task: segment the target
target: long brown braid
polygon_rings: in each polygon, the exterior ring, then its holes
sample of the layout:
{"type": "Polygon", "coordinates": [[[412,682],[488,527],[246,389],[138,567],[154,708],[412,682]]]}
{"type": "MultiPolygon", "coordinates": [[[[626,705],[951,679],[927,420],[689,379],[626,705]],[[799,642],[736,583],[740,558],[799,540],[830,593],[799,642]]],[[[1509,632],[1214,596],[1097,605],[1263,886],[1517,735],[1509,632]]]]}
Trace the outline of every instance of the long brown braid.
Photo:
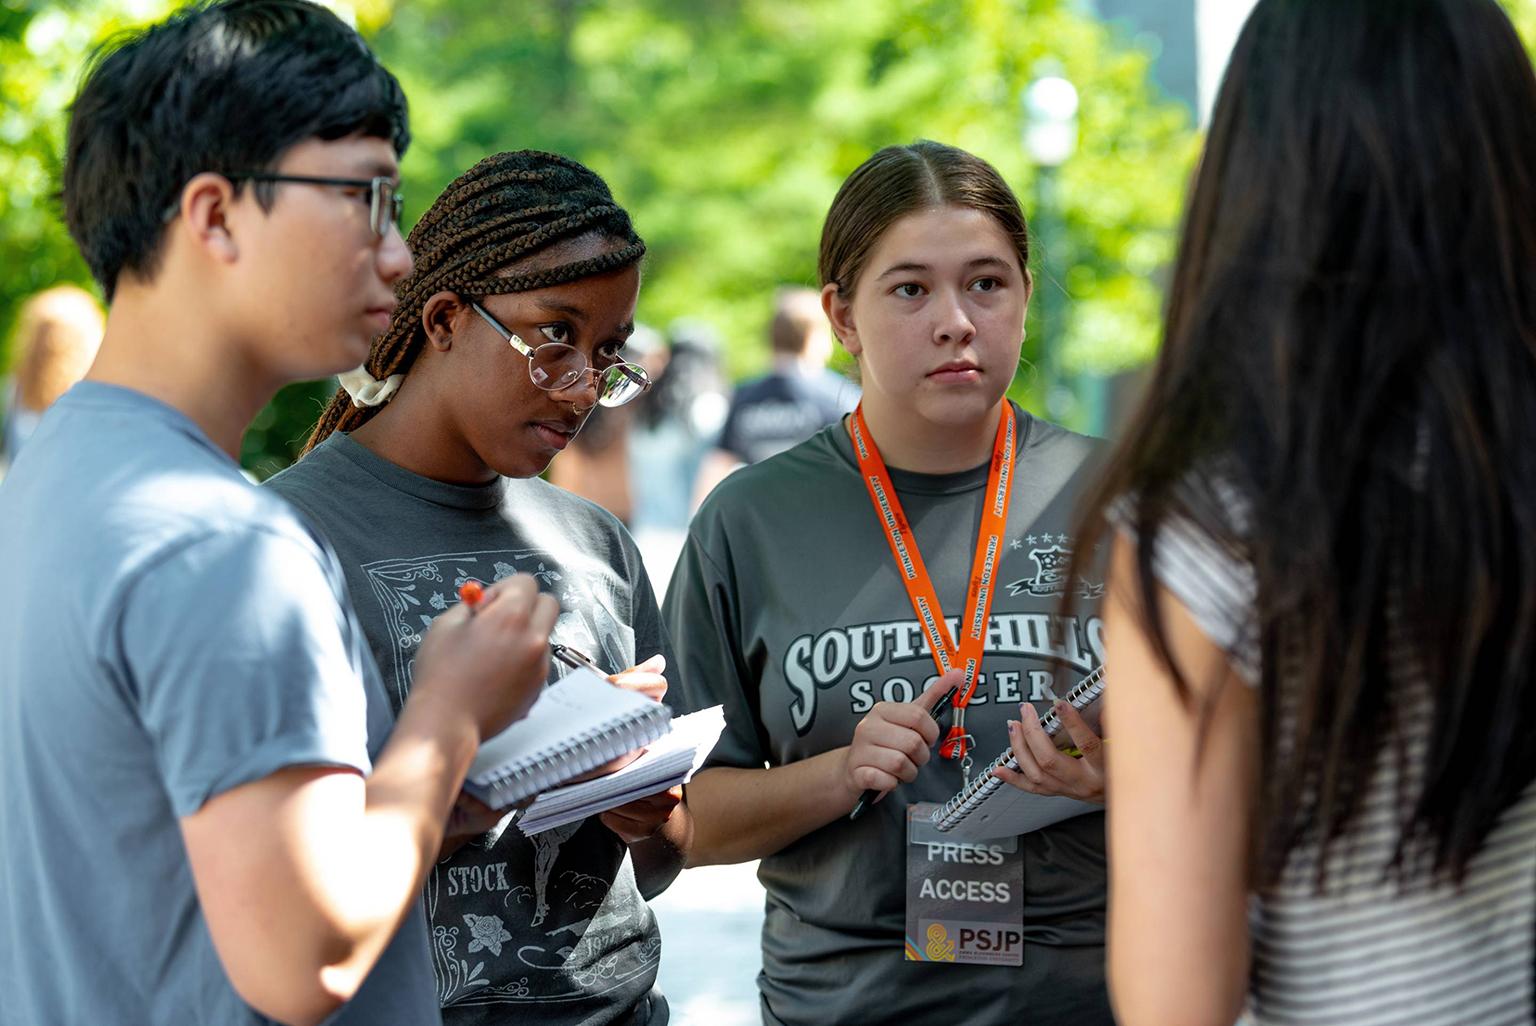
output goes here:
{"type": "MultiPolygon", "coordinates": [[[[408,242],[414,257],[414,270],[395,286],[399,305],[388,330],[377,339],[364,366],[376,380],[407,373],[426,339],[421,319],[425,303],[437,292],[450,291],[473,297],[538,290],[633,265],[642,259],[646,247],[634,230],[627,212],[617,204],[603,179],[580,163],[554,154],[528,150],[498,153],[482,160],[449,185],[409,233],[408,242]],[[596,234],[625,244],[596,257],[503,276],[496,273],[559,242],[596,234]]],[[[305,454],[336,430],[351,431],[367,422],[381,407],[358,407],[344,390],[338,390],[322,413],[305,447],[305,454]]]]}

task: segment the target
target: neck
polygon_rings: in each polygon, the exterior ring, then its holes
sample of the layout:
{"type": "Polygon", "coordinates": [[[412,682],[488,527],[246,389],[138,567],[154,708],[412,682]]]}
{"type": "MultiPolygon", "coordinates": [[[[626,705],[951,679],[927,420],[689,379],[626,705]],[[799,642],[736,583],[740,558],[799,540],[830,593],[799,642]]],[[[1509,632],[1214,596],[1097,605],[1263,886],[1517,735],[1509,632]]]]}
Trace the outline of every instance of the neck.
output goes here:
{"type": "Polygon", "coordinates": [[[430,383],[408,374],[396,395],[368,421],[350,433],[351,438],[380,457],[417,475],[450,484],[475,485],[487,483],[497,477],[496,472],[476,457],[469,445],[442,446],[437,440],[448,435],[448,427],[437,422],[438,412],[447,405],[432,401],[427,392],[430,383]]]}
{"type": "Polygon", "coordinates": [[[259,367],[239,340],[222,332],[217,324],[199,316],[191,305],[172,299],[172,289],[134,286],[119,290],[108,316],[103,342],[86,379],[127,388],[163,402],[187,416],[226,454],[238,461],[243,434],[254,417],[283,384],[259,367]]]}
{"type": "Polygon", "coordinates": [[[989,409],[980,418],[957,424],[933,424],[913,415],[912,411],[889,407],[878,401],[870,403],[871,395],[866,392],[862,405],[866,423],[887,467],[927,474],[947,474],[971,469],[990,461],[1005,398],[989,409]]]}

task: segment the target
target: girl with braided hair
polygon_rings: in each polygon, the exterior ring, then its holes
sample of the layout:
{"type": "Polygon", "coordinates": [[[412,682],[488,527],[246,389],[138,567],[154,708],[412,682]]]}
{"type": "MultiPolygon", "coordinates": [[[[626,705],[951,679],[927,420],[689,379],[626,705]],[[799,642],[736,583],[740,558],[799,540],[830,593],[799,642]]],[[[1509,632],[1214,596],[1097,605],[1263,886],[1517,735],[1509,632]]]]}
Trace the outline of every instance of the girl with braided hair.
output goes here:
{"type": "MultiPolygon", "coordinates": [[[[397,285],[398,309],[363,366],[349,374],[319,420],[301,460],[269,483],[311,517],[340,555],[354,602],[397,709],[411,689],[413,662],[428,624],[456,600],[459,584],[528,572],[560,600],[562,611],[552,636],[609,668],[629,667],[614,682],[661,698],[669,645],[634,541],[611,514],[537,477],[599,406],[620,406],[646,389],[649,378],[620,354],[633,325],[644,245],[602,179],[579,163],[551,154],[520,150],[487,157],[450,184],[409,234],[415,270],[397,285]]],[[[661,940],[645,898],[663,889],[680,868],[687,817],[677,793],[664,793],[532,840],[472,799],[460,798],[441,859],[425,885],[432,953],[445,1022],[458,1026],[509,1022],[659,1024],[667,1022],[667,1005],[654,988],[661,940]]]]}

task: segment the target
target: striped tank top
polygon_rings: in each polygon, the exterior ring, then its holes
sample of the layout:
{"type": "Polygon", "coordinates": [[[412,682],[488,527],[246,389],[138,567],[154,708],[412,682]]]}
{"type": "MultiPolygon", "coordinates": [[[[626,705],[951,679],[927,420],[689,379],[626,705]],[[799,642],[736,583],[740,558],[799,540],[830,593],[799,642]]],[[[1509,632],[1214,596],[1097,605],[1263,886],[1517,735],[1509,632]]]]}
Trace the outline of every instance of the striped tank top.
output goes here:
{"type": "MultiPolygon", "coordinates": [[[[1433,724],[1431,699],[1422,675],[1400,661],[1393,668],[1401,686],[1399,707],[1407,757],[1401,768],[1392,744],[1378,753],[1370,790],[1350,831],[1329,849],[1325,890],[1316,892],[1317,849],[1293,850],[1277,884],[1250,899],[1252,950],[1249,1018],[1261,1026],[1466,1026],[1525,1026],[1536,1020],[1533,998],[1533,933],[1536,929],[1536,785],[1531,786],[1505,812],[1459,886],[1387,877],[1386,871],[1399,841],[1395,799],[1402,771],[1416,790],[1433,724]]],[[[1227,653],[1234,670],[1251,685],[1258,685],[1260,652],[1253,611],[1256,589],[1253,571],[1190,519],[1174,518],[1162,525],[1153,561],[1156,578],[1185,604],[1206,635],[1227,653]]],[[[1181,496],[1187,503],[1220,501],[1223,516],[1235,518],[1236,496],[1208,484],[1181,496]]],[[[1127,529],[1124,505],[1111,518],[1127,529]]]]}

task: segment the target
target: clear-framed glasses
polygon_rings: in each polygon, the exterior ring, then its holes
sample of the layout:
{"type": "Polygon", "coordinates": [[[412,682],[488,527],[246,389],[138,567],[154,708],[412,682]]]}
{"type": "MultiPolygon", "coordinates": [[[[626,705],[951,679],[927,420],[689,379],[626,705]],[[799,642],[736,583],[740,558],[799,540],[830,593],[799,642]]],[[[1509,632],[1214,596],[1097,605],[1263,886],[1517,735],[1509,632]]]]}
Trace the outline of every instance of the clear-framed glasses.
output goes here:
{"type": "Polygon", "coordinates": [[[651,381],[646,371],[639,365],[619,360],[600,368],[594,367],[580,350],[565,343],[550,341],[531,348],[517,335],[503,325],[476,300],[469,299],[470,306],[492,329],[529,360],[529,375],[533,384],[542,390],[554,392],[569,388],[582,380],[589,371],[596,376],[597,388],[597,402],[606,407],[621,406],[637,397],[651,386],[651,381]]]}
{"type": "Polygon", "coordinates": [[[404,199],[395,183],[388,177],[354,178],[297,175],[263,172],[238,172],[224,175],[232,181],[245,181],[304,184],[369,190],[370,225],[374,233],[381,238],[387,235],[391,225],[398,225],[401,219],[404,199]]]}

